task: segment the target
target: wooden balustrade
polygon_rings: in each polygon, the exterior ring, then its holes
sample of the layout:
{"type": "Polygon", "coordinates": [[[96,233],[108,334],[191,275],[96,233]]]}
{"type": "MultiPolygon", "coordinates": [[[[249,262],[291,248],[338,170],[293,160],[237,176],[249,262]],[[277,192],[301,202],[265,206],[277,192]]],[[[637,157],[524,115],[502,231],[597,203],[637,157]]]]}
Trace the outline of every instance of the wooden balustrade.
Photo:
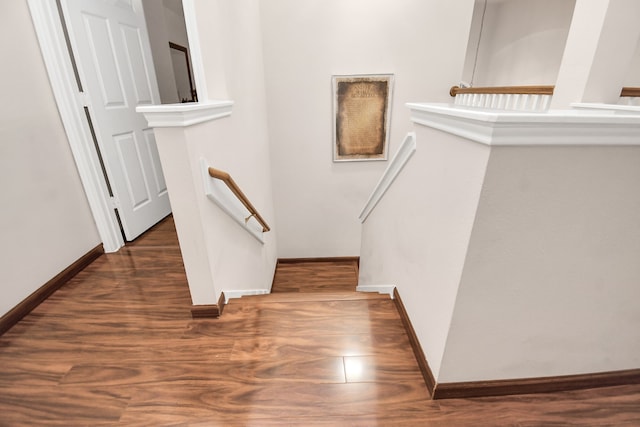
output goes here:
{"type": "MultiPolygon", "coordinates": [[[[454,97],[459,94],[520,94],[543,95],[553,95],[555,86],[551,85],[535,85],[531,86],[506,86],[484,87],[468,87],[464,88],[457,86],[451,86],[449,93],[452,97],[454,97]]],[[[620,94],[620,97],[640,97],[640,87],[623,87],[620,94]]]]}
{"type": "Polygon", "coordinates": [[[485,87],[474,87],[462,88],[458,86],[452,86],[449,93],[453,98],[458,94],[520,94],[543,95],[553,95],[554,86],[550,85],[539,85],[537,86],[507,86],[485,87]]]}
{"type": "Polygon", "coordinates": [[[623,87],[620,96],[623,97],[640,97],[640,87],[623,87]]]}

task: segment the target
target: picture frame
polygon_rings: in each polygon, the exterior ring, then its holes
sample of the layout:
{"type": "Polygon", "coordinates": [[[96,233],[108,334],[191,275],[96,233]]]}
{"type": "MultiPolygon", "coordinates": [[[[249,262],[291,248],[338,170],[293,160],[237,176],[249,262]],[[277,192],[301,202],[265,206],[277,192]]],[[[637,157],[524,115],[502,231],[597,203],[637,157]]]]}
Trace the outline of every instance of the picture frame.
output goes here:
{"type": "Polygon", "coordinates": [[[362,74],[358,75],[332,75],[333,103],[333,162],[387,160],[391,117],[391,106],[393,91],[393,74],[362,74]]]}

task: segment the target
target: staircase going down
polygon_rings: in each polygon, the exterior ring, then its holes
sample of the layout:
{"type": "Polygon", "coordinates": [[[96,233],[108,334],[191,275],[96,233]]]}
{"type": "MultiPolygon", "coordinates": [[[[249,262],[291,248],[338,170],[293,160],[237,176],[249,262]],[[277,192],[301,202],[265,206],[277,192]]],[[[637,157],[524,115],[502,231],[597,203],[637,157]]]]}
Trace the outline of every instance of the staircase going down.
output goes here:
{"type": "Polygon", "coordinates": [[[260,371],[274,386],[259,404],[271,406],[285,405],[281,409],[286,416],[280,421],[310,425],[319,417],[333,426],[357,420],[365,425],[403,420],[414,422],[434,415],[428,404],[428,393],[395,304],[386,294],[355,292],[358,278],[357,260],[320,261],[278,262],[271,294],[248,296],[230,300],[219,320],[227,327],[246,332],[246,338],[236,341],[230,358],[255,365],[265,365],[260,371]]]}

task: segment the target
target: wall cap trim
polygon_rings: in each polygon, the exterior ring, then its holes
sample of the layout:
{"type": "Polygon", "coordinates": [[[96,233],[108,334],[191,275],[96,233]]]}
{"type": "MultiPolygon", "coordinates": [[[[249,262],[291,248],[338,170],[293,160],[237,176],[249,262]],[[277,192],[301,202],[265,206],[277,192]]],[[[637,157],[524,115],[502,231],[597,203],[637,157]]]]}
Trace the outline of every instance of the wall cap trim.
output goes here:
{"type": "Polygon", "coordinates": [[[413,131],[407,134],[400,147],[390,162],[361,211],[359,215],[360,222],[364,223],[370,214],[384,195],[416,150],[416,136],[413,131]]]}
{"type": "Polygon", "coordinates": [[[226,117],[231,115],[234,102],[229,100],[221,100],[196,103],[167,104],[138,106],[136,109],[137,112],[144,114],[149,126],[153,128],[162,127],[186,127],[201,123],[226,117]]]}
{"type": "Polygon", "coordinates": [[[620,112],[625,113],[640,113],[640,106],[636,105],[613,104],[593,103],[572,103],[570,107],[577,109],[602,110],[608,110],[620,112]]]}
{"type": "Polygon", "coordinates": [[[600,145],[611,146],[622,145],[627,146],[640,145],[640,114],[629,109],[614,111],[599,109],[550,110],[546,112],[519,112],[462,107],[451,104],[423,103],[407,103],[411,113],[411,119],[414,123],[443,131],[489,146],[561,146],[565,145],[580,146],[600,145]]]}

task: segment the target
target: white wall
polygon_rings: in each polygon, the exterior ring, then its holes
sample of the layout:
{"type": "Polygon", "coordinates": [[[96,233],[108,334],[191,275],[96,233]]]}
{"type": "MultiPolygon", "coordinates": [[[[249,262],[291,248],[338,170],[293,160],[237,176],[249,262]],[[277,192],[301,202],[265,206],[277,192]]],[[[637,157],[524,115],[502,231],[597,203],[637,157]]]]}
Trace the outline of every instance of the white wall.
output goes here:
{"type": "Polygon", "coordinates": [[[454,136],[422,126],[416,126],[417,150],[388,191],[363,225],[362,247],[359,285],[396,285],[434,376],[438,378],[457,293],[490,148],[464,140],[454,136]]]}
{"type": "Polygon", "coordinates": [[[640,268],[640,193],[637,189],[640,178],[640,148],[636,147],[497,147],[492,150],[452,322],[439,380],[445,382],[552,376],[639,368],[640,364],[640,313],[638,309],[640,268]]]}
{"type": "Polygon", "coordinates": [[[631,63],[630,68],[624,81],[624,87],[640,87],[640,39],[638,41],[635,52],[631,63]]]}
{"type": "MultiPolygon", "coordinates": [[[[479,51],[481,34],[485,33],[484,28],[480,28],[484,26],[483,19],[483,15],[486,15],[486,11],[485,6],[486,0],[475,0],[471,24],[469,32],[469,37],[467,45],[463,71],[461,78],[461,82],[471,86],[481,86],[476,84],[477,72],[476,74],[477,62],[477,58],[480,52],[479,51]]],[[[488,3],[486,5],[488,9],[488,3]]]]}
{"type": "Polygon", "coordinates": [[[206,47],[202,52],[204,64],[218,64],[214,69],[206,68],[207,87],[214,88],[214,93],[226,92],[235,103],[230,117],[192,126],[180,131],[163,129],[156,129],[160,148],[172,143],[184,145],[185,157],[167,155],[161,151],[163,166],[167,168],[168,186],[181,245],[194,245],[185,236],[193,235],[194,229],[203,232],[202,245],[195,247],[194,251],[204,251],[207,262],[195,266],[200,278],[196,289],[190,277],[190,284],[194,304],[211,304],[217,302],[220,293],[226,290],[270,289],[277,256],[276,242],[277,238],[271,181],[271,171],[266,112],[265,91],[258,0],[201,0],[195,2],[200,34],[200,44],[206,47]],[[211,166],[229,172],[248,198],[273,229],[264,235],[266,243],[261,245],[205,196],[200,163],[202,157],[211,166]],[[182,202],[173,203],[194,190],[194,195],[186,208],[182,202]],[[185,161],[182,165],[167,164],[176,161],[185,161]],[[174,175],[175,168],[183,169],[174,175]],[[185,175],[191,171],[190,180],[185,175]],[[209,276],[210,281],[200,279],[209,276]]]}
{"type": "Polygon", "coordinates": [[[5,60],[0,71],[0,86],[4,101],[0,105],[0,189],[3,199],[0,215],[0,235],[3,243],[0,252],[0,270],[4,274],[0,286],[0,315],[4,314],[95,246],[100,242],[57,110],[29,13],[25,0],[2,2],[0,17],[0,44],[5,60]]]}
{"type": "MultiPolygon", "coordinates": [[[[479,49],[473,86],[544,85],[555,85],[571,21],[575,0],[513,0],[493,1],[489,0],[487,4],[479,49]]],[[[473,27],[474,31],[471,35],[463,80],[470,82],[477,43],[480,28],[476,20],[473,27]]],[[[485,0],[476,0],[476,10],[474,20],[481,19],[485,0]]]]}
{"type": "Polygon", "coordinates": [[[630,68],[640,34],[640,29],[635,18],[640,15],[640,3],[634,0],[620,0],[608,2],[593,2],[589,0],[577,0],[569,33],[550,109],[562,109],[571,108],[571,104],[576,102],[591,103],[605,103],[614,104],[619,101],[621,88],[624,86],[625,78],[630,68]]]}
{"type": "MultiPolygon", "coordinates": [[[[190,76],[192,87],[197,90],[193,74],[193,67],[191,63],[191,54],[182,4],[182,0],[163,0],[165,20],[167,29],[168,41],[179,45],[186,48],[189,62],[189,76],[187,75],[184,64],[176,71],[174,65],[174,73],[178,75],[176,84],[178,88],[179,98],[184,98],[191,99],[191,90],[188,79],[190,76]]],[[[170,50],[175,54],[176,50],[170,50]]]]}
{"type": "Polygon", "coordinates": [[[159,89],[162,103],[167,104],[180,102],[178,95],[173,67],[170,54],[169,41],[178,44],[187,48],[190,57],[189,46],[181,0],[143,0],[144,13],[148,31],[159,89]]]}
{"type": "Polygon", "coordinates": [[[144,12],[149,38],[161,101],[164,105],[179,102],[174,73],[168,44],[169,38],[165,17],[165,8],[162,1],[154,0],[142,0],[143,4],[144,12]]]}
{"type": "Polygon", "coordinates": [[[165,24],[167,30],[168,40],[179,45],[189,48],[188,40],[185,23],[184,15],[182,7],[182,0],[162,0],[164,11],[165,24]]]}
{"type": "Polygon", "coordinates": [[[469,31],[473,0],[451,2],[416,0],[389,1],[381,0],[282,0],[260,3],[266,76],[267,98],[275,203],[277,211],[279,257],[315,257],[360,255],[361,228],[357,216],[388,162],[364,162],[332,163],[332,100],[331,77],[338,74],[391,73],[396,76],[391,121],[389,159],[411,127],[405,102],[427,100],[449,102],[448,87],[459,83],[469,31]]]}

